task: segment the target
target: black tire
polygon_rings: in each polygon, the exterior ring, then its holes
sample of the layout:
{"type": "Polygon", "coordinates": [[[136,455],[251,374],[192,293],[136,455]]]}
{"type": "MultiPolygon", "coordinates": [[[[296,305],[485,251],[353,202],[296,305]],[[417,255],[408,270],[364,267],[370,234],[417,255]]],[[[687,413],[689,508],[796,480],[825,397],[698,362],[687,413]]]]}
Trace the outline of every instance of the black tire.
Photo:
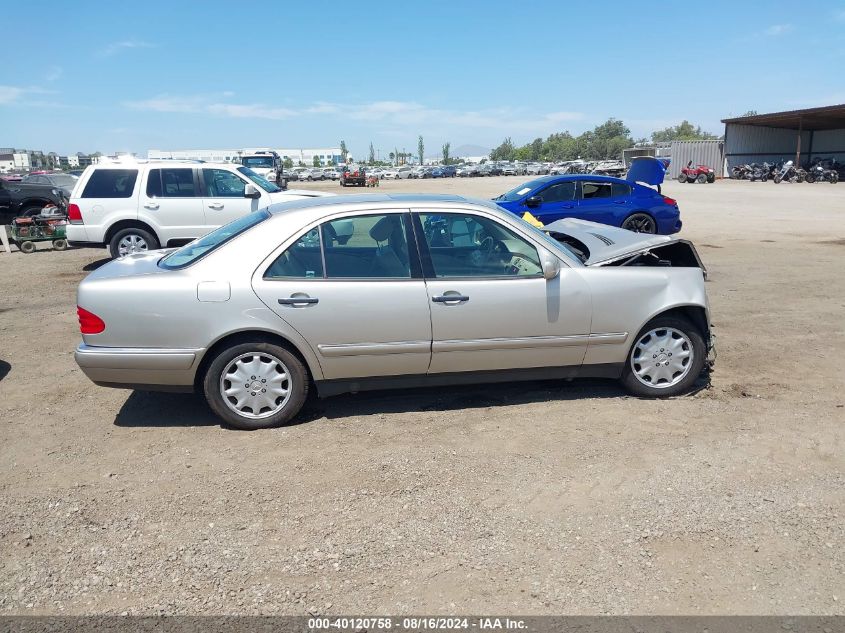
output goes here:
{"type": "Polygon", "coordinates": [[[835,172],[831,174],[830,179],[830,183],[832,184],[836,184],[839,180],[839,173],[835,172]]]}
{"type": "Polygon", "coordinates": [[[648,214],[644,212],[637,212],[627,217],[622,223],[621,228],[641,233],[657,234],[657,228],[656,221],[648,214]]]}
{"type": "Polygon", "coordinates": [[[766,182],[768,180],[768,176],[767,174],[763,174],[760,178],[761,183],[762,182],[766,182]]]}
{"type": "MultiPolygon", "coordinates": [[[[309,391],[309,374],[307,369],[299,358],[289,350],[272,343],[258,341],[235,345],[220,352],[209,366],[203,379],[203,389],[207,402],[215,414],[231,427],[244,430],[252,430],[276,427],[290,421],[298,414],[305,402],[309,391]],[[289,395],[280,410],[259,418],[237,413],[225,400],[222,391],[224,385],[231,381],[224,381],[224,372],[232,368],[235,360],[252,354],[264,360],[278,360],[283,365],[284,373],[288,378],[288,387],[289,395]]],[[[250,378],[257,382],[262,377],[250,378]]],[[[284,400],[281,395],[277,400],[284,400]]]]}
{"type": "Polygon", "coordinates": [[[26,254],[30,254],[36,251],[36,246],[34,242],[28,241],[24,241],[19,244],[19,248],[22,253],[26,254]]]}
{"type": "Polygon", "coordinates": [[[687,175],[682,173],[678,175],[677,179],[679,183],[686,183],[687,181],[687,175]]]}
{"type": "Polygon", "coordinates": [[[696,182],[699,184],[706,184],[707,182],[707,175],[702,173],[703,174],[699,174],[696,178],[696,182]]]}
{"type": "Polygon", "coordinates": [[[716,178],[715,174],[708,174],[707,177],[707,183],[711,184],[715,182],[716,178]]]}
{"type": "Polygon", "coordinates": [[[53,241],[53,249],[59,251],[63,251],[67,249],[67,243],[66,239],[61,238],[53,241]]]}
{"type": "Polygon", "coordinates": [[[109,249],[111,257],[115,259],[121,256],[121,241],[127,238],[135,238],[142,241],[146,246],[140,248],[139,252],[159,249],[160,245],[156,237],[146,230],[139,228],[132,227],[132,228],[123,229],[114,234],[109,243],[109,249]]]}
{"type": "Polygon", "coordinates": [[[810,183],[812,183],[811,184],[815,182],[815,176],[812,174],[808,173],[805,178],[805,182],[810,183]]]}
{"type": "Polygon", "coordinates": [[[773,178],[773,182],[776,184],[779,184],[782,180],[781,176],[779,175],[778,175],[773,178]]]}
{"type": "Polygon", "coordinates": [[[670,316],[658,316],[643,327],[634,340],[625,361],[621,383],[632,395],[648,398],[670,397],[688,392],[701,374],[706,361],[707,351],[702,332],[688,320],[682,317],[670,316]],[[635,375],[635,367],[648,368],[638,344],[652,331],[667,330],[667,327],[681,334],[687,338],[686,346],[691,350],[688,364],[684,365],[682,377],[677,383],[661,387],[656,385],[645,384],[644,380],[651,377],[646,375],[642,380],[635,375]]]}

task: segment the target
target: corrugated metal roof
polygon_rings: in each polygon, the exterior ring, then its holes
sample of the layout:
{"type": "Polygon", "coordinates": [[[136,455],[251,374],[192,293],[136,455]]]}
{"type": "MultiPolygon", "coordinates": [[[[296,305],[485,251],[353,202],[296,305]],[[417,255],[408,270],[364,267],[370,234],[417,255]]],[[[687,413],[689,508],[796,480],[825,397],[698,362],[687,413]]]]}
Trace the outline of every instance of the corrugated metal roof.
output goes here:
{"type": "Polygon", "coordinates": [[[793,129],[822,130],[845,128],[845,104],[822,107],[730,118],[723,119],[722,123],[729,123],[758,126],[793,129]]]}

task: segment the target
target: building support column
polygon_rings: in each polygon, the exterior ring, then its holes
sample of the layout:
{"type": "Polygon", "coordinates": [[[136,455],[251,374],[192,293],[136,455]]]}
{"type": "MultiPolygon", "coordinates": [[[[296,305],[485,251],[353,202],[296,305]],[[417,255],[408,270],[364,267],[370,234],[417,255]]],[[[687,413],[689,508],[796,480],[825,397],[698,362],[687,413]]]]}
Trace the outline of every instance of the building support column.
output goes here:
{"type": "Polygon", "coordinates": [[[801,137],[803,129],[803,122],[802,118],[799,118],[799,124],[797,142],[795,161],[795,168],[798,168],[800,166],[801,146],[801,137]]]}

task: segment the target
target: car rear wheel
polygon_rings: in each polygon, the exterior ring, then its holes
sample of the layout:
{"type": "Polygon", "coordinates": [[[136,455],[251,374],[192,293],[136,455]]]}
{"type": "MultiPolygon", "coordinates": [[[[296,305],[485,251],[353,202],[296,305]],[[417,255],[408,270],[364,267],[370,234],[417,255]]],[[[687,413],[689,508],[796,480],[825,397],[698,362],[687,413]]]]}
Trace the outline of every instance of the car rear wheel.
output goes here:
{"type": "Polygon", "coordinates": [[[687,175],[685,174],[679,174],[677,178],[678,182],[681,183],[686,183],[687,181],[687,175]]]}
{"type": "Polygon", "coordinates": [[[301,409],[307,397],[309,382],[307,370],[299,358],[285,348],[266,342],[254,342],[236,345],[221,352],[211,363],[203,381],[204,392],[209,406],[227,424],[238,429],[251,430],[274,427],[290,421],[301,409]]]}
{"type": "Polygon", "coordinates": [[[697,183],[701,184],[705,184],[707,181],[707,175],[702,173],[697,176],[696,181],[697,183]]]}
{"type": "Polygon", "coordinates": [[[155,236],[143,229],[137,228],[129,228],[118,231],[110,240],[109,247],[112,258],[116,258],[135,253],[140,253],[159,248],[159,243],[155,236]]]}
{"type": "Polygon", "coordinates": [[[624,221],[621,228],[629,230],[634,232],[656,234],[657,230],[656,224],[653,218],[646,213],[634,213],[624,221]]]}
{"type": "Polygon", "coordinates": [[[629,353],[621,381],[628,391],[634,395],[645,397],[668,397],[688,392],[701,373],[705,363],[707,351],[702,334],[697,327],[684,318],[667,316],[654,318],[638,334],[629,353]]]}

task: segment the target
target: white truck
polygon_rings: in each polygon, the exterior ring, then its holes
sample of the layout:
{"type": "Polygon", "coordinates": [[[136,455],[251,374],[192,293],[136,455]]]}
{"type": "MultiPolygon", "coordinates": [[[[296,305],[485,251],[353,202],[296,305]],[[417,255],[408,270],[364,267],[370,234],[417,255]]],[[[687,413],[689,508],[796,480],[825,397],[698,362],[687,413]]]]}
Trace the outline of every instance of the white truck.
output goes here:
{"type": "Polygon", "coordinates": [[[284,176],[284,168],[283,161],[277,152],[269,149],[255,150],[246,149],[239,152],[241,164],[282,189],[286,189],[286,179],[284,176]]]}

